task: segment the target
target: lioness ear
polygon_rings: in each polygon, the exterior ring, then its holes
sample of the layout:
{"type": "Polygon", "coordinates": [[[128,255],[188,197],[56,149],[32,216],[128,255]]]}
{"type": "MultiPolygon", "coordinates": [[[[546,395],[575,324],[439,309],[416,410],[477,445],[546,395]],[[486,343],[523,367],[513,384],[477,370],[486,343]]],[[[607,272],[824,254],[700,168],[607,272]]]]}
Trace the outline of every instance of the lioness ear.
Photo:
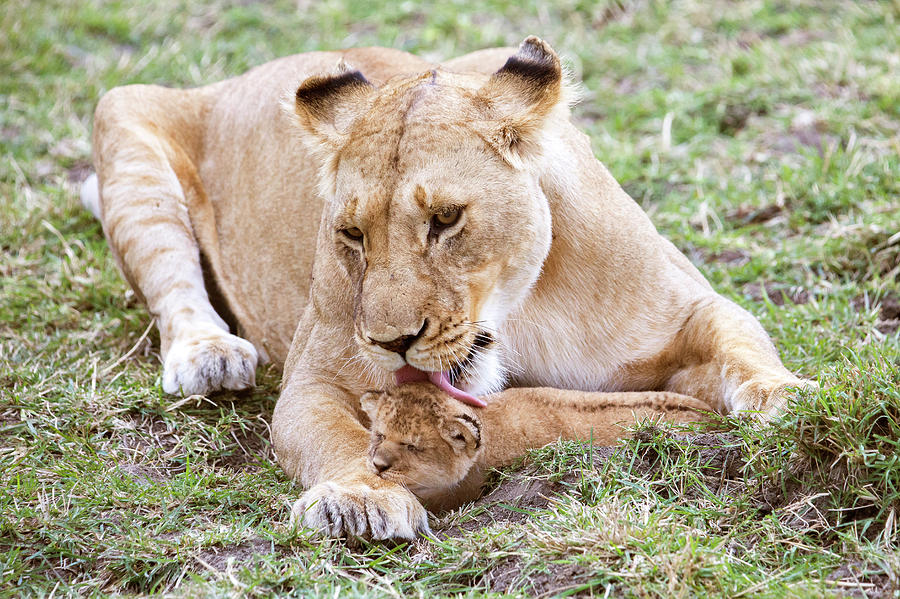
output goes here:
{"type": "Polygon", "coordinates": [[[339,147],[345,132],[355,115],[357,106],[374,88],[361,72],[352,68],[341,60],[335,72],[329,75],[311,77],[305,80],[296,91],[295,100],[295,111],[301,124],[306,130],[334,148],[339,147]]]}
{"type": "Polygon", "coordinates": [[[503,158],[516,168],[523,168],[523,162],[529,152],[537,149],[537,133],[550,113],[558,106],[567,106],[564,97],[563,70],[558,56],[550,46],[538,37],[532,36],[522,42],[517,53],[509,58],[502,68],[492,75],[487,84],[480,90],[480,94],[487,102],[493,117],[487,139],[503,158]]]}
{"type": "Polygon", "coordinates": [[[443,419],[441,430],[441,434],[445,439],[453,448],[456,453],[465,453],[470,457],[474,455],[481,446],[481,424],[478,419],[467,414],[458,414],[443,419]]]}

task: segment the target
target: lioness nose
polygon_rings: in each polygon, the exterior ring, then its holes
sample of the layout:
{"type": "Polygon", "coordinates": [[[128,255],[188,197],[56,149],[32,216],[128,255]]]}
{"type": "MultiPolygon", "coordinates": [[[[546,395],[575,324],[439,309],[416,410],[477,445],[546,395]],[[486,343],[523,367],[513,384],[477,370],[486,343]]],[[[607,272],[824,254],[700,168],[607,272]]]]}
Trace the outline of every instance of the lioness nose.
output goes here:
{"type": "Polygon", "coordinates": [[[404,335],[389,341],[381,341],[371,340],[377,345],[389,351],[404,355],[416,339],[418,335],[404,335]]]}
{"type": "Polygon", "coordinates": [[[384,456],[380,454],[376,454],[373,458],[373,464],[375,468],[379,474],[390,468],[392,464],[392,462],[384,456]]]}
{"type": "Polygon", "coordinates": [[[412,345],[425,331],[427,324],[427,318],[418,332],[411,335],[403,335],[388,341],[382,341],[374,339],[370,336],[369,340],[373,343],[389,351],[404,355],[412,345]]]}

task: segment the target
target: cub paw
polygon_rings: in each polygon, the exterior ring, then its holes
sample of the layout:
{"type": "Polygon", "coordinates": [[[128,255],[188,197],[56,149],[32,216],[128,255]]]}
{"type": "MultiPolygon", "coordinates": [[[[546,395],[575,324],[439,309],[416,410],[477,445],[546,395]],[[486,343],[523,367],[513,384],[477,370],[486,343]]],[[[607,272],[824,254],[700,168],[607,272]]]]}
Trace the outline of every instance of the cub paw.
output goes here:
{"type": "Polygon", "coordinates": [[[186,396],[196,394],[204,395],[221,389],[234,390],[246,389],[255,385],[255,371],[258,359],[257,351],[252,344],[245,340],[216,328],[193,332],[178,338],[172,343],[164,360],[163,389],[166,393],[186,396]]]}
{"type": "Polygon", "coordinates": [[[348,484],[327,482],[312,486],[292,507],[291,521],[319,531],[324,535],[332,538],[353,537],[376,540],[400,539],[411,540],[422,534],[430,534],[426,510],[410,492],[398,486],[376,489],[362,483],[348,484]]]}

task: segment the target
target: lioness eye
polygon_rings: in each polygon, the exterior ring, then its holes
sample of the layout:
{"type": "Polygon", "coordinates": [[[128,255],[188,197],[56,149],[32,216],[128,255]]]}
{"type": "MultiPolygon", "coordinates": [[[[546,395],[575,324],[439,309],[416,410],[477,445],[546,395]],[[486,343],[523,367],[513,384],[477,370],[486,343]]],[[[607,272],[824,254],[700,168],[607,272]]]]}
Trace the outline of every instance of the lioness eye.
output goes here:
{"type": "Polygon", "coordinates": [[[458,221],[462,211],[459,208],[435,214],[432,219],[432,228],[440,230],[441,229],[447,228],[453,225],[458,221]]]}
{"type": "Polygon", "coordinates": [[[359,228],[355,227],[340,230],[347,237],[355,241],[360,241],[363,237],[363,232],[359,228]]]}

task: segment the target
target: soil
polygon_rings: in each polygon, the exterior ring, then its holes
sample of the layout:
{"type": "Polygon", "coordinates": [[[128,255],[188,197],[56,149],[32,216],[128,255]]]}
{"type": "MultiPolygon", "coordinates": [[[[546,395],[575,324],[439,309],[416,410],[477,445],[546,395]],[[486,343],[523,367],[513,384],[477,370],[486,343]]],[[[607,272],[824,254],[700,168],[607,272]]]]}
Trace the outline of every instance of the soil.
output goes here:
{"type": "MultiPolygon", "coordinates": [[[[527,592],[529,596],[538,597],[551,596],[583,586],[589,581],[593,573],[591,569],[577,563],[546,563],[542,571],[530,572],[526,580],[520,577],[525,569],[523,561],[519,556],[509,556],[502,559],[484,575],[484,580],[493,592],[502,593],[527,592]]],[[[593,587],[598,586],[599,581],[589,587],[568,596],[589,596],[593,587]]]]}
{"type": "Polygon", "coordinates": [[[258,538],[240,544],[223,547],[212,547],[201,550],[197,555],[197,559],[203,566],[210,567],[220,571],[226,571],[230,560],[235,568],[256,555],[267,555],[273,552],[272,542],[264,539],[258,538]]]}
{"type": "Polygon", "coordinates": [[[139,484],[146,486],[169,480],[169,476],[157,469],[134,463],[126,463],[119,466],[119,470],[126,474],[139,484]]]}
{"type": "Polygon", "coordinates": [[[799,305],[808,303],[811,297],[811,292],[805,289],[801,289],[770,281],[762,283],[750,283],[743,286],[743,291],[756,301],[762,301],[764,295],[763,289],[771,302],[777,306],[784,306],[786,298],[794,304],[799,305]]]}
{"type": "Polygon", "coordinates": [[[885,321],[879,321],[876,325],[876,329],[880,332],[886,335],[891,335],[897,332],[900,327],[900,319],[893,319],[885,321]]]}
{"type": "Polygon", "coordinates": [[[825,123],[810,111],[800,111],[793,119],[788,129],[775,129],[759,137],[763,146],[769,151],[778,155],[793,154],[800,152],[805,148],[811,148],[823,155],[827,147],[840,143],[840,138],[828,132],[825,123]]]}
{"type": "Polygon", "coordinates": [[[745,251],[736,249],[726,249],[716,253],[711,254],[704,260],[708,262],[713,261],[723,263],[732,266],[736,266],[745,264],[749,262],[751,257],[749,253],[745,251]]]}
{"type": "Polygon", "coordinates": [[[762,207],[758,207],[746,205],[742,205],[725,215],[728,220],[744,224],[758,224],[767,223],[780,215],[785,211],[784,207],[777,204],[770,204],[762,207]]]}
{"type": "Polygon", "coordinates": [[[841,595],[848,597],[864,597],[868,599],[884,599],[895,597],[900,588],[900,580],[895,577],[892,581],[890,575],[882,571],[873,572],[870,566],[858,560],[852,560],[842,564],[828,576],[827,580],[834,582],[841,595]]]}
{"type": "Polygon", "coordinates": [[[534,468],[521,472],[515,473],[503,481],[494,489],[475,502],[472,517],[446,530],[445,535],[453,537],[462,537],[465,533],[474,531],[494,523],[521,523],[532,517],[533,512],[547,507],[552,497],[563,490],[563,485],[558,482],[552,482],[544,478],[534,478],[534,468]]]}
{"type": "MultiPolygon", "coordinates": [[[[879,315],[875,326],[877,330],[886,335],[890,335],[896,333],[900,327],[900,296],[893,294],[888,294],[882,298],[878,303],[879,309],[879,315]]],[[[858,311],[869,309],[868,304],[869,300],[863,296],[858,296],[852,300],[851,304],[858,311]]]]}
{"type": "Polygon", "coordinates": [[[900,296],[892,295],[888,295],[882,299],[880,306],[880,318],[884,320],[895,320],[900,318],[900,296]]]}
{"type": "Polygon", "coordinates": [[[215,459],[215,465],[228,467],[238,470],[251,469],[267,462],[274,462],[275,458],[271,443],[268,439],[268,430],[260,423],[251,422],[252,429],[237,427],[232,428],[232,436],[239,444],[234,453],[215,459]]]}

